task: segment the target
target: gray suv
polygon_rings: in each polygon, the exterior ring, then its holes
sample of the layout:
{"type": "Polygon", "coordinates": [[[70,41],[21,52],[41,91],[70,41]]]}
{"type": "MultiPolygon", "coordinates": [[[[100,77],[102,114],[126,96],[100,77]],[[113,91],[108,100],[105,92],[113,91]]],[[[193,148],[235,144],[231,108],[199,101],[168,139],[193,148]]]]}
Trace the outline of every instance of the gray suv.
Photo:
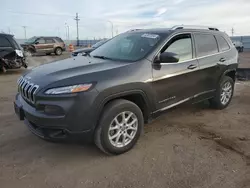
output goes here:
{"type": "Polygon", "coordinates": [[[110,154],[120,154],[129,150],[135,145],[141,134],[145,124],[158,116],[164,111],[186,102],[197,103],[208,99],[212,108],[223,109],[229,105],[233,95],[234,89],[236,69],[238,64],[238,52],[227,35],[215,28],[177,26],[170,29],[152,29],[134,30],[118,35],[96,49],[87,56],[79,56],[48,64],[43,65],[22,76],[18,81],[18,91],[14,105],[17,115],[35,135],[47,140],[60,140],[79,137],[92,141],[104,152],[110,154]]]}

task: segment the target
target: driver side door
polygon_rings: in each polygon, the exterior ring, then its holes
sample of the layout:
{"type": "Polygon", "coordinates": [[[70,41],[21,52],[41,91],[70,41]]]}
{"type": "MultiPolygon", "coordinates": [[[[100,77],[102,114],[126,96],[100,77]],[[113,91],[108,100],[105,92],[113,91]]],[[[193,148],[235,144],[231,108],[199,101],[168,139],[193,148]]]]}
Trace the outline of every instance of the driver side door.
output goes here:
{"type": "Polygon", "coordinates": [[[178,59],[176,63],[163,62],[159,61],[153,63],[153,79],[152,86],[155,92],[157,100],[157,111],[161,111],[189,100],[191,98],[199,91],[199,67],[198,62],[195,57],[194,48],[193,37],[191,33],[183,33],[171,37],[156,57],[160,57],[161,53],[168,52],[176,55],[174,57],[178,59]]]}
{"type": "Polygon", "coordinates": [[[46,43],[44,38],[41,38],[37,39],[34,45],[37,53],[44,53],[46,48],[46,43]]]}

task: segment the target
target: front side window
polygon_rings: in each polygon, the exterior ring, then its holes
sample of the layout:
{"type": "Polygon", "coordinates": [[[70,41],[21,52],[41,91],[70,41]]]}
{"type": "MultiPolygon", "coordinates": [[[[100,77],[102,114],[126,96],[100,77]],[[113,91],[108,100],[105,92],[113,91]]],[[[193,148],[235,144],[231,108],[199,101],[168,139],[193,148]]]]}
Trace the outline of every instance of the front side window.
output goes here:
{"type": "Polygon", "coordinates": [[[195,41],[196,45],[197,57],[201,57],[214,54],[219,52],[216,40],[214,36],[209,34],[195,34],[195,41]]]}
{"type": "Polygon", "coordinates": [[[38,44],[45,44],[45,40],[42,38],[39,39],[35,42],[38,42],[38,44]]]}
{"type": "Polygon", "coordinates": [[[12,47],[11,44],[7,38],[3,36],[0,36],[0,47],[12,47]]]}
{"type": "Polygon", "coordinates": [[[190,60],[193,58],[192,47],[192,42],[191,35],[189,34],[181,34],[183,35],[179,35],[170,40],[170,41],[167,45],[165,52],[167,52],[172,53],[177,55],[175,55],[179,60],[179,62],[183,61],[190,60]]]}
{"type": "Polygon", "coordinates": [[[216,36],[217,41],[220,49],[221,51],[225,51],[230,49],[230,47],[226,40],[221,36],[216,36]]]}
{"type": "MultiPolygon", "coordinates": [[[[162,40],[164,37],[160,34],[136,32],[132,32],[128,33],[124,33],[110,40],[99,47],[90,53],[91,56],[96,57],[100,57],[100,56],[116,60],[129,61],[135,61],[139,60],[143,58],[156,47],[160,40],[162,40]]],[[[161,34],[164,35],[166,34],[161,34]]]]}

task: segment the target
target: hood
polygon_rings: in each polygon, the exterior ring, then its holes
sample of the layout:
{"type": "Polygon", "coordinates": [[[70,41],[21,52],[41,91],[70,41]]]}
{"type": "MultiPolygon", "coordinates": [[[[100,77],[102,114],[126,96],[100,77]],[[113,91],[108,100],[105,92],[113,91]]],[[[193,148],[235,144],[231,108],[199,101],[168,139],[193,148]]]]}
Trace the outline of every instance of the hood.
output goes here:
{"type": "Polygon", "coordinates": [[[94,50],[94,48],[82,48],[80,49],[75,50],[71,53],[78,53],[89,52],[94,50]]]}
{"type": "MultiPolygon", "coordinates": [[[[131,64],[130,63],[114,61],[88,57],[80,56],[74,58],[70,58],[63,60],[55,62],[42,65],[35,68],[26,74],[25,77],[26,77],[36,84],[40,85],[40,86],[49,84],[57,81],[75,77],[80,76],[85,77],[83,78],[88,78],[87,75],[90,74],[97,73],[97,74],[101,72],[106,71],[124,66],[131,64]]],[[[88,80],[82,80],[85,81],[90,81],[88,80]]]]}

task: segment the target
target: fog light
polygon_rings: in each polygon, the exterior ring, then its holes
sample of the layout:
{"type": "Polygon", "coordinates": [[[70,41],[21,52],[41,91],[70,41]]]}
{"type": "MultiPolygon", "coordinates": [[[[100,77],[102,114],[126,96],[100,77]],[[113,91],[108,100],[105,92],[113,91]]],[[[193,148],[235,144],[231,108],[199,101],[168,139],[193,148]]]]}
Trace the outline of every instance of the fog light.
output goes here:
{"type": "Polygon", "coordinates": [[[64,112],[62,108],[58,106],[52,105],[45,105],[44,107],[44,111],[46,114],[53,115],[64,115],[64,112]]]}

